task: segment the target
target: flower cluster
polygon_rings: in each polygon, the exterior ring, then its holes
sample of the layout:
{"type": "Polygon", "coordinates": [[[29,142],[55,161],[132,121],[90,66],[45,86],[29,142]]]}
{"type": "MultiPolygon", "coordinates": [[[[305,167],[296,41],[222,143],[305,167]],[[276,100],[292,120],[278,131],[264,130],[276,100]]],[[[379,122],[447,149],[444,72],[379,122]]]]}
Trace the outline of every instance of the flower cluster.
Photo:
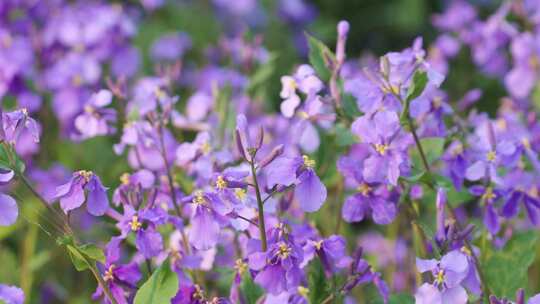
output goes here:
{"type": "MultiPolygon", "coordinates": [[[[12,226],[15,232],[28,221],[30,233],[23,240],[22,277],[56,255],[69,258],[77,271],[90,270],[96,282],[91,299],[105,303],[360,303],[370,302],[431,304],[480,302],[502,304],[516,293],[516,303],[539,303],[540,295],[526,297],[528,269],[535,261],[536,226],[540,225],[538,92],[540,76],[540,7],[536,1],[507,1],[485,19],[471,3],[456,0],[432,20],[440,35],[430,44],[417,37],[410,47],[378,57],[346,58],[347,41],[352,38],[348,21],[338,22],[335,49],[308,34],[299,38],[309,46],[308,61],[278,75],[276,96],[265,94],[277,55],[265,48],[263,38],[244,31],[264,27],[264,7],[256,1],[212,1],[211,6],[226,34],[198,55],[199,41],[183,31],[165,32],[144,50],[138,47],[138,27],[150,26],[143,20],[170,4],[157,0],[141,0],[139,5],[95,2],[29,1],[0,3],[0,96],[11,102],[0,110],[0,226],[12,226]],[[482,99],[482,90],[472,87],[458,95],[446,89],[452,66],[462,49],[467,49],[481,74],[498,82],[505,95],[493,113],[482,112],[473,105],[482,99]],[[55,239],[59,254],[46,253],[28,262],[39,231],[55,239]],[[262,105],[272,98],[279,101],[274,112],[262,105]]],[[[32,290],[32,278],[21,279],[21,288],[0,283],[0,301],[16,304],[39,297],[44,302],[70,302],[63,289],[46,281],[39,291],[32,290]]],[[[278,2],[278,15],[292,30],[294,38],[314,16],[313,6],[300,0],[278,2]]]]}

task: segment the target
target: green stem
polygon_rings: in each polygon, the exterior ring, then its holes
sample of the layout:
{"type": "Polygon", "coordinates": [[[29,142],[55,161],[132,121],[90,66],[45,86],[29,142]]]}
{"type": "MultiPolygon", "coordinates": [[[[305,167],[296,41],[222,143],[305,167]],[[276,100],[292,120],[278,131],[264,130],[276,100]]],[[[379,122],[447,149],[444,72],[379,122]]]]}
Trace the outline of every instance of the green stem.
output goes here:
{"type": "Polygon", "coordinates": [[[263,201],[261,197],[260,189],[258,183],[255,166],[254,161],[253,163],[254,155],[251,161],[249,161],[256,194],[258,209],[259,225],[260,237],[262,244],[262,250],[265,251],[267,250],[267,242],[265,225],[264,212],[264,206],[263,201]]]}
{"type": "Polygon", "coordinates": [[[408,113],[406,113],[409,126],[415,142],[417,148],[420,154],[425,170],[429,173],[431,173],[430,167],[426,157],[420,141],[415,128],[414,123],[411,117],[408,113]]]}

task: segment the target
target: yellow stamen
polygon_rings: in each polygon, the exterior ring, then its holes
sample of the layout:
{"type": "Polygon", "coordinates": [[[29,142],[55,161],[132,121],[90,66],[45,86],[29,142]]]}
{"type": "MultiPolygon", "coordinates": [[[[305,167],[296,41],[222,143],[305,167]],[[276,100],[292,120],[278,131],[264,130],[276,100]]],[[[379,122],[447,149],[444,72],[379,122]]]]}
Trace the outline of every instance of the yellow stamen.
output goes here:
{"type": "Polygon", "coordinates": [[[140,221],[139,223],[138,216],[136,215],[134,215],[131,220],[130,225],[132,231],[137,231],[142,227],[142,223],[140,221]]]}
{"type": "Polygon", "coordinates": [[[308,113],[304,111],[299,111],[297,115],[302,119],[308,119],[309,117],[308,113]]]}
{"type": "Polygon", "coordinates": [[[124,173],[120,176],[120,180],[123,185],[128,185],[130,180],[130,174],[128,173],[124,173]]]}
{"type": "Polygon", "coordinates": [[[494,151],[489,151],[486,156],[487,160],[490,162],[496,161],[495,160],[497,156],[496,152],[494,151]]]}
{"type": "Polygon", "coordinates": [[[496,128],[502,131],[503,131],[507,129],[507,123],[505,119],[504,118],[500,118],[496,120],[495,124],[496,128]]]}
{"type": "Polygon", "coordinates": [[[316,164],[315,160],[310,159],[307,155],[303,155],[303,162],[305,167],[310,168],[314,168],[316,164]]]}
{"type": "Polygon", "coordinates": [[[522,141],[523,146],[527,149],[531,149],[531,145],[529,140],[527,139],[529,138],[523,138],[522,141]]]}
{"type": "Polygon", "coordinates": [[[496,195],[497,194],[493,193],[493,189],[491,187],[487,187],[489,188],[486,188],[485,192],[482,196],[482,199],[485,201],[490,201],[494,199],[495,199],[496,195]]]}
{"type": "Polygon", "coordinates": [[[298,286],[298,290],[297,288],[298,294],[307,299],[309,295],[309,289],[305,287],[301,286],[298,286]]]}
{"type": "Polygon", "coordinates": [[[388,145],[384,144],[375,144],[375,149],[379,154],[384,156],[386,153],[389,147],[388,145]]]}
{"type": "Polygon", "coordinates": [[[247,191],[241,188],[236,188],[235,190],[235,194],[237,198],[241,201],[243,201],[245,199],[247,191]]]}
{"type": "Polygon", "coordinates": [[[321,239],[320,241],[314,242],[314,245],[317,250],[320,250],[322,246],[323,241],[321,239]]]}
{"type": "Polygon", "coordinates": [[[93,176],[93,172],[85,170],[82,170],[78,171],[78,174],[84,178],[85,182],[89,182],[92,176],[93,176]]]}
{"type": "Polygon", "coordinates": [[[218,190],[222,190],[226,188],[227,186],[227,182],[221,175],[217,177],[216,183],[216,187],[218,190]]]}
{"type": "Polygon", "coordinates": [[[439,270],[439,271],[436,276],[435,280],[437,284],[442,284],[444,281],[444,272],[443,270],[439,270]]]}
{"type": "Polygon", "coordinates": [[[460,251],[469,256],[472,256],[472,253],[471,252],[467,247],[463,246],[460,250],[460,251]]]}
{"type": "Polygon", "coordinates": [[[103,277],[104,281],[107,282],[114,279],[114,275],[113,272],[116,267],[113,263],[106,271],[103,277]]]}
{"type": "Polygon", "coordinates": [[[193,203],[200,205],[204,204],[206,201],[206,200],[202,191],[200,190],[198,190],[194,192],[194,196],[192,200],[193,203]]]}
{"type": "Polygon", "coordinates": [[[291,253],[291,249],[288,245],[284,243],[280,243],[278,250],[278,256],[282,259],[286,259],[291,253]]]}
{"type": "Polygon", "coordinates": [[[247,271],[248,267],[247,263],[243,262],[242,259],[238,259],[235,261],[235,265],[234,267],[238,274],[241,275],[247,271]]]}
{"type": "Polygon", "coordinates": [[[206,155],[207,154],[211,151],[211,146],[208,142],[204,142],[201,146],[201,149],[202,153],[206,155]]]}
{"type": "Polygon", "coordinates": [[[357,191],[359,192],[363,195],[365,196],[369,195],[372,190],[372,188],[368,185],[366,183],[362,183],[358,186],[357,191]]]}
{"type": "Polygon", "coordinates": [[[73,76],[71,80],[72,84],[77,87],[81,85],[82,85],[83,81],[83,79],[81,75],[77,74],[73,75],[73,76]]]}

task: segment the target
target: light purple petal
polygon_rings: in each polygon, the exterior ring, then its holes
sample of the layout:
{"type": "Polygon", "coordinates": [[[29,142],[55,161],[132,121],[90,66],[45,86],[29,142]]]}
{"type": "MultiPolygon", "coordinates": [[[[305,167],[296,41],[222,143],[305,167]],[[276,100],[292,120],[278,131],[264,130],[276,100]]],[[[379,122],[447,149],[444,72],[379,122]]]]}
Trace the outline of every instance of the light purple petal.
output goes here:
{"type": "Polygon", "coordinates": [[[325,186],[320,180],[313,170],[307,169],[299,178],[300,182],[295,189],[295,197],[303,211],[308,212],[314,212],[320,209],[320,208],[326,199],[327,195],[327,191],[325,186]]]}
{"type": "Polygon", "coordinates": [[[18,215],[18,207],[15,200],[11,196],[1,193],[0,194],[0,226],[8,226],[13,224],[16,222],[18,215]]]}
{"type": "Polygon", "coordinates": [[[68,194],[60,198],[60,205],[64,212],[66,213],[81,206],[84,203],[85,199],[85,194],[81,184],[80,183],[76,183],[74,184],[73,184],[68,194]]]}
{"type": "Polygon", "coordinates": [[[267,186],[272,187],[277,184],[288,186],[296,181],[296,170],[301,164],[297,158],[283,157],[279,157],[269,164],[266,168],[267,186]]]}
{"type": "Polygon", "coordinates": [[[362,221],[365,215],[366,209],[369,205],[367,203],[361,195],[355,195],[347,198],[344,203],[342,209],[342,216],[345,221],[350,222],[358,222],[362,221]]]}
{"type": "Polygon", "coordinates": [[[426,283],[419,287],[419,288],[415,294],[415,304],[442,304],[442,296],[438,288],[430,284],[426,283]]]}
{"type": "Polygon", "coordinates": [[[192,218],[192,226],[190,230],[188,235],[189,241],[193,246],[199,250],[207,250],[215,246],[216,242],[217,243],[220,231],[220,227],[218,223],[209,210],[201,206],[196,206],[194,215],[192,218]]]}
{"type": "Polygon", "coordinates": [[[18,288],[18,287],[6,285],[4,284],[0,284],[0,300],[5,302],[7,304],[23,304],[25,299],[25,297],[22,289],[18,288]]]}
{"type": "Polygon", "coordinates": [[[416,258],[416,265],[418,272],[422,273],[427,271],[431,271],[437,267],[438,263],[438,261],[434,259],[424,259],[416,258]]]}
{"type": "Polygon", "coordinates": [[[469,167],[468,167],[465,173],[465,177],[469,180],[474,181],[476,181],[484,177],[486,172],[486,167],[485,163],[481,161],[478,161],[469,167]]]}
{"type": "Polygon", "coordinates": [[[443,291],[442,296],[442,304],[466,304],[468,300],[467,292],[466,292],[464,288],[460,286],[455,286],[457,287],[450,288],[443,291]]]}
{"type": "Polygon", "coordinates": [[[102,216],[106,211],[108,209],[109,203],[105,188],[101,184],[97,176],[93,176],[87,187],[88,192],[87,209],[89,213],[95,216],[102,216]]]}

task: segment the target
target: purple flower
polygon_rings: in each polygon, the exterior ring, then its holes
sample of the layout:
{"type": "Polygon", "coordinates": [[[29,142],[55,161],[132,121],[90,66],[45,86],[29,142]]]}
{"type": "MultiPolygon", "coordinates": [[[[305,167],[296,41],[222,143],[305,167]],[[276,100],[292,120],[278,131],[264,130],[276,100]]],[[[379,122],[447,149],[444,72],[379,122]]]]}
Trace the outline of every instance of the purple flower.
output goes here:
{"type": "Polygon", "coordinates": [[[496,234],[500,228],[500,224],[499,217],[496,211],[494,204],[498,201],[503,198],[504,193],[501,190],[495,189],[491,186],[485,187],[480,185],[476,185],[469,188],[470,193],[476,196],[481,198],[481,203],[484,209],[484,223],[491,234],[496,234]]]}
{"type": "Polygon", "coordinates": [[[294,243],[294,239],[291,235],[286,238],[282,237],[278,238],[271,244],[266,252],[254,252],[249,255],[249,266],[253,271],[257,271],[255,278],[255,282],[263,287],[270,293],[276,295],[299,286],[302,276],[302,272],[299,266],[303,259],[303,254],[302,250],[298,245],[294,243]]]}
{"type": "Polygon", "coordinates": [[[389,111],[381,111],[376,113],[371,117],[365,115],[355,120],[351,127],[353,133],[357,135],[363,143],[369,144],[371,148],[371,155],[364,162],[363,178],[370,183],[378,182],[383,183],[388,183],[395,186],[402,171],[402,166],[406,165],[408,160],[407,151],[408,147],[411,143],[411,137],[403,132],[401,128],[398,116],[395,112],[389,111]]]}
{"type": "Polygon", "coordinates": [[[296,72],[293,76],[285,76],[281,77],[282,91],[281,89],[280,96],[284,99],[281,105],[281,113],[288,118],[293,117],[296,109],[300,105],[301,99],[297,94],[297,90],[306,95],[308,100],[315,97],[318,92],[322,90],[323,84],[321,80],[316,75],[315,70],[310,66],[305,64],[300,66],[299,66],[296,72]]]}
{"type": "Polygon", "coordinates": [[[57,187],[54,199],[59,199],[61,207],[64,211],[66,213],[81,206],[87,200],[87,209],[89,213],[95,216],[100,216],[104,214],[109,207],[109,202],[106,191],[107,189],[102,184],[98,176],[90,171],[81,170],[74,173],[71,178],[67,183],[57,187]]]}
{"type": "Polygon", "coordinates": [[[425,283],[417,290],[415,296],[417,304],[437,304],[450,303],[463,304],[467,303],[468,296],[461,284],[467,275],[469,270],[469,264],[466,256],[461,252],[454,250],[444,255],[440,261],[432,259],[430,260],[416,259],[416,264],[419,272],[422,273],[429,271],[432,273],[434,280],[433,284],[425,283]]]}
{"type": "Polygon", "coordinates": [[[322,263],[327,277],[331,277],[339,269],[347,268],[352,263],[352,259],[346,255],[346,243],[344,237],[333,235],[325,239],[309,239],[303,247],[304,253],[304,259],[301,266],[306,265],[314,258],[318,257],[322,263]]]}
{"type": "Polygon", "coordinates": [[[514,162],[517,150],[515,145],[511,142],[506,140],[497,140],[491,123],[492,122],[488,121],[476,130],[479,133],[483,131],[483,134],[479,134],[473,139],[472,146],[472,152],[474,160],[472,164],[466,169],[465,176],[468,180],[475,181],[485,178],[489,180],[499,181],[498,180],[497,168],[501,166],[508,166],[514,162]]]}
{"type": "Polygon", "coordinates": [[[6,141],[10,143],[16,143],[20,136],[23,130],[28,130],[32,137],[35,143],[39,142],[39,131],[37,122],[28,115],[28,111],[24,109],[14,111],[10,112],[0,112],[0,140],[6,141]]]}
{"type": "Polygon", "coordinates": [[[301,157],[287,157],[283,156],[276,159],[266,167],[267,186],[272,187],[278,185],[289,186],[295,183],[295,198],[299,203],[302,210],[306,212],[314,212],[320,209],[327,196],[327,192],[326,188],[314,171],[315,161],[305,155],[301,157]]]}
{"type": "Polygon", "coordinates": [[[161,253],[163,246],[163,242],[161,234],[157,230],[157,224],[165,224],[166,217],[162,209],[149,207],[137,211],[128,205],[124,205],[124,213],[116,226],[121,230],[121,234],[119,238],[124,239],[128,237],[130,233],[135,233],[135,245],[139,252],[147,259],[154,257],[161,253]]]}
{"type": "Polygon", "coordinates": [[[540,40],[537,36],[533,36],[533,34],[526,32],[514,37],[511,44],[511,49],[514,66],[505,77],[504,81],[507,89],[511,95],[517,98],[527,98],[537,82],[538,76],[538,69],[540,65],[539,57],[540,53],[540,40]]]}
{"type": "Polygon", "coordinates": [[[174,32],[162,36],[153,43],[150,51],[152,59],[157,61],[162,60],[174,61],[175,60],[181,59],[184,53],[191,48],[192,43],[190,37],[186,33],[180,32],[174,32]]]}
{"type": "Polygon", "coordinates": [[[22,289],[18,288],[18,287],[6,285],[4,284],[0,284],[0,300],[1,300],[7,304],[23,304],[25,300],[25,296],[22,289]]]}
{"type": "MultiPolygon", "coordinates": [[[[104,265],[99,265],[102,270],[102,276],[104,281],[111,292],[116,302],[120,304],[129,303],[129,291],[137,290],[137,283],[142,277],[137,263],[133,262],[126,264],[120,264],[120,249],[119,247],[121,239],[116,237],[111,240],[107,246],[106,251],[106,261],[104,265]]],[[[96,290],[92,297],[95,301],[105,295],[101,286],[99,284],[96,290]]],[[[105,297],[104,299],[107,304],[110,301],[105,297]]]]}
{"type": "MultiPolygon", "coordinates": [[[[0,226],[8,226],[13,224],[16,222],[18,215],[18,207],[16,202],[11,196],[1,193],[0,194],[0,226]]],[[[0,185],[6,185],[14,176],[14,171],[0,168],[0,185]]]]}
{"type": "Polygon", "coordinates": [[[232,207],[221,199],[216,193],[208,192],[204,192],[200,190],[196,190],[193,194],[183,199],[184,202],[189,202],[193,203],[191,222],[191,227],[188,233],[189,243],[199,250],[208,250],[216,245],[221,231],[221,226],[226,224],[227,222],[224,216],[232,211],[232,207]]]}
{"type": "Polygon", "coordinates": [[[107,90],[100,90],[99,92],[92,95],[84,107],[84,112],[75,118],[74,125],[79,134],[75,135],[75,138],[80,139],[86,139],[102,135],[106,135],[114,131],[114,128],[110,125],[116,121],[116,110],[104,108],[112,102],[112,93],[107,90]]]}
{"type": "Polygon", "coordinates": [[[508,190],[506,191],[504,204],[502,208],[502,215],[507,218],[515,217],[518,213],[521,205],[524,207],[531,222],[535,225],[539,223],[538,213],[540,210],[540,200],[538,194],[538,184],[535,182],[536,176],[520,170],[518,170],[509,173],[504,179],[504,185],[508,190]]]}

